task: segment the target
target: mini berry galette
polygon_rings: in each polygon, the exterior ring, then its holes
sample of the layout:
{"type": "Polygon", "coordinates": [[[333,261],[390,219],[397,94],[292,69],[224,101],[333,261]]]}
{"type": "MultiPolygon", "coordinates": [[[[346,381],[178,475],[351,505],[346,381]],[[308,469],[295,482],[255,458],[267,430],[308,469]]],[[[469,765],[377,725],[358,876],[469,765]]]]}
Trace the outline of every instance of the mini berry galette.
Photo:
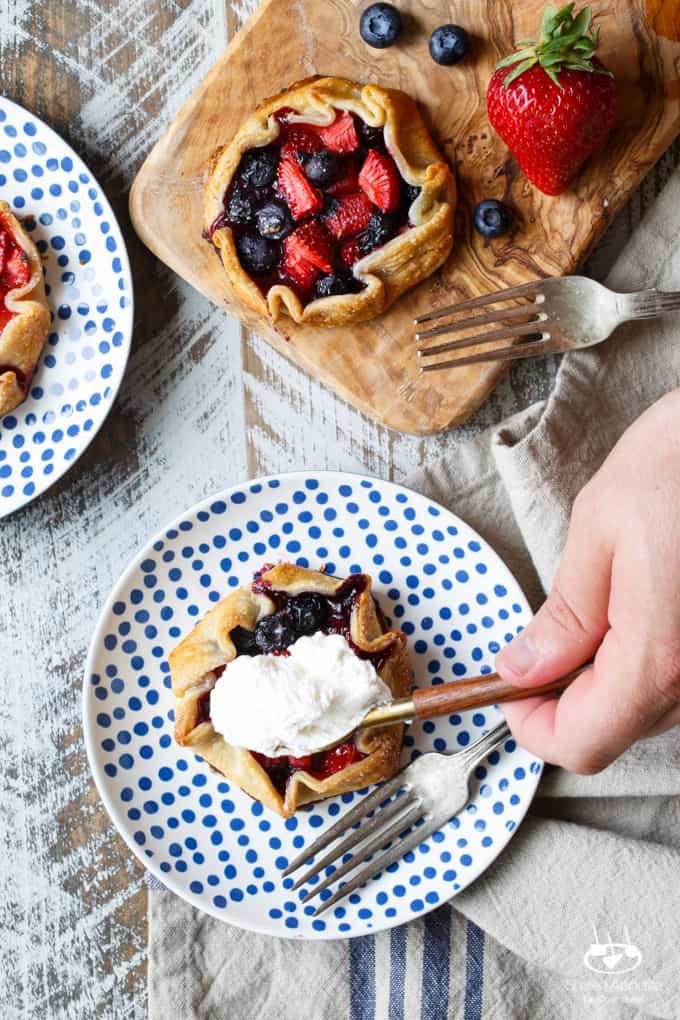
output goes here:
{"type": "Polygon", "coordinates": [[[272,656],[286,656],[299,641],[313,635],[340,635],[357,658],[371,663],[380,685],[386,685],[392,697],[405,697],[412,689],[412,672],[403,632],[388,630],[380,610],[371,593],[371,578],[359,573],[343,579],[290,564],[279,564],[256,574],[251,587],[237,589],[213,607],[169,655],[175,716],[175,740],[193,751],[255,799],[287,818],[301,805],[353,790],[390,778],[398,768],[403,735],[402,724],[361,730],[326,750],[297,757],[287,754],[273,757],[231,744],[214,727],[211,715],[211,695],[217,685],[229,684],[229,665],[244,656],[255,657],[252,665],[272,666],[272,656]]]}
{"type": "Polygon", "coordinates": [[[364,321],[384,312],[401,294],[440,268],[452,249],[456,187],[452,173],[436,147],[413,100],[402,92],[330,77],[314,77],[301,82],[260,104],[229,145],[216,150],[208,166],[204,204],[206,235],[218,251],[237,296],[251,308],[276,320],[285,311],[297,323],[333,326],[364,321]]]}
{"type": "Polygon", "coordinates": [[[50,317],[46,299],[41,261],[34,243],[27,235],[5,202],[0,202],[0,416],[9,413],[25,399],[48,333],[50,317]]]}

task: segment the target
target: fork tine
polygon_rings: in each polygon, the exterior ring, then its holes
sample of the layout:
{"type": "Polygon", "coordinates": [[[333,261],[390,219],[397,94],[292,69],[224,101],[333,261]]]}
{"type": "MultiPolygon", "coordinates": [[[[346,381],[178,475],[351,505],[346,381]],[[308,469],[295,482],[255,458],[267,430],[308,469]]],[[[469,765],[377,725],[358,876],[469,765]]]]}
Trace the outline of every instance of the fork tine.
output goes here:
{"type": "Polygon", "coordinates": [[[538,280],[532,282],[463,301],[420,316],[413,320],[416,325],[459,311],[469,310],[491,304],[520,297],[537,295],[544,281],[538,280]]]}
{"type": "Polygon", "coordinates": [[[363,840],[370,836],[396,816],[400,814],[410,805],[416,802],[417,798],[413,791],[390,802],[386,807],[377,809],[376,813],[373,818],[364,822],[359,829],[352,829],[344,839],[316,862],[296,880],[293,891],[306,883],[316,875],[320,874],[327,865],[340,858],[363,840]]]}
{"type": "Polygon", "coordinates": [[[440,325],[424,331],[415,333],[415,340],[420,341],[432,337],[459,330],[464,330],[478,326],[507,321],[532,315],[540,314],[542,306],[531,302],[521,306],[502,309],[468,319],[458,320],[440,325]]]}
{"type": "Polygon", "coordinates": [[[408,829],[416,820],[422,816],[422,804],[419,799],[408,810],[389,825],[382,829],[374,836],[361,846],[355,855],[307,892],[301,901],[304,903],[324,891],[327,887],[340,879],[397,836],[408,829]]]}
{"type": "Polygon", "coordinates": [[[319,836],[316,840],[303,850],[288,866],[283,872],[283,877],[287,876],[297,869],[307,860],[322,850],[357,822],[362,820],[370,811],[404,787],[410,791],[410,786],[404,770],[392,779],[381,785],[372,793],[362,799],[319,836]]]}
{"type": "MultiPolygon", "coordinates": [[[[322,902],[317,908],[314,916],[318,916],[332,906],[339,900],[350,894],[356,889],[364,884],[426,840],[439,827],[433,820],[419,827],[401,840],[393,847],[381,855],[339,889],[328,899],[322,902]]],[[[337,872],[331,877],[336,878],[337,872]]]]}
{"type": "Polygon", "coordinates": [[[417,352],[419,358],[443,353],[450,350],[467,348],[502,340],[508,340],[515,337],[545,332],[543,322],[530,322],[491,331],[425,348],[420,348],[417,352]]]}
{"type": "Polygon", "coordinates": [[[461,366],[487,362],[515,360],[541,354],[558,353],[562,350],[561,344],[556,340],[548,338],[542,340],[496,349],[488,352],[447,360],[449,361],[421,365],[421,371],[426,372],[438,371],[461,366]]]}

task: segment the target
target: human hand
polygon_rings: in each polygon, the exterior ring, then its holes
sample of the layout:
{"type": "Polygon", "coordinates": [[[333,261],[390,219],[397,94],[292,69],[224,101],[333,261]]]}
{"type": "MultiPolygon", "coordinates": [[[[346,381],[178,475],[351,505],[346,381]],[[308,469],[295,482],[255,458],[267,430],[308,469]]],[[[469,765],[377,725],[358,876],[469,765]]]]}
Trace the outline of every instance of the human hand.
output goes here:
{"type": "Polygon", "coordinates": [[[659,400],[629,428],[574,503],[567,539],[552,590],[530,625],[497,655],[496,669],[506,680],[520,686],[532,687],[565,675],[594,656],[594,665],[577,678],[560,697],[532,697],[502,706],[517,742],[541,758],[581,774],[600,772],[638,738],[654,735],[680,723],[680,389],[659,400]]]}

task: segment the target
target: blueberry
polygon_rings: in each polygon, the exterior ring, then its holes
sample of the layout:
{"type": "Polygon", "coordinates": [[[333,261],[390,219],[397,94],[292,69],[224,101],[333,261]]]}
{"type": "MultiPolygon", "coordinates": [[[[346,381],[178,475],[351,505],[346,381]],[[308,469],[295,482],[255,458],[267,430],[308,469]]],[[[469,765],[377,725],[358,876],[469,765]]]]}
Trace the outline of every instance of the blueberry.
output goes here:
{"type": "Polygon", "coordinates": [[[429,40],[429,49],[432,59],[439,64],[448,66],[456,64],[465,57],[469,49],[470,40],[467,31],[462,27],[452,24],[445,24],[434,30],[429,40]]]}
{"type": "Polygon", "coordinates": [[[255,641],[258,651],[262,654],[268,654],[274,651],[285,649],[295,642],[297,635],[286,616],[282,614],[276,613],[262,618],[255,631],[255,641]]]}
{"type": "Polygon", "coordinates": [[[246,192],[237,190],[232,193],[227,204],[226,210],[229,221],[235,224],[242,225],[246,225],[252,223],[255,213],[255,203],[253,197],[246,192]]]}
{"type": "Polygon", "coordinates": [[[473,220],[475,228],[481,235],[487,238],[496,238],[506,233],[510,229],[512,219],[510,211],[504,204],[497,200],[482,200],[475,208],[473,220]]]}
{"type": "Polygon", "coordinates": [[[315,287],[315,294],[316,298],[320,298],[332,296],[344,295],[352,290],[352,283],[348,277],[340,274],[331,274],[320,277],[317,281],[315,287]]]}
{"type": "Polygon", "coordinates": [[[236,239],[237,252],[240,260],[245,269],[252,272],[263,272],[273,269],[280,257],[280,248],[277,243],[254,235],[246,234],[236,239]]]}
{"type": "Polygon", "coordinates": [[[272,184],[276,176],[279,159],[278,151],[272,148],[266,148],[248,150],[242,157],[239,169],[239,176],[243,183],[254,188],[264,188],[272,184]]]}
{"type": "Polygon", "coordinates": [[[287,236],[293,228],[293,222],[287,206],[281,202],[274,201],[265,205],[257,212],[256,217],[257,228],[262,237],[279,240],[287,236]]]}
{"type": "Polygon", "coordinates": [[[402,31],[402,19],[398,10],[392,5],[388,3],[376,3],[368,7],[361,16],[360,23],[360,33],[364,42],[375,48],[386,48],[395,43],[402,31]]]}
{"type": "Polygon", "coordinates": [[[409,184],[406,184],[404,188],[404,199],[408,207],[417,199],[421,192],[421,188],[417,186],[409,184]]]}
{"type": "Polygon", "coordinates": [[[372,127],[360,118],[356,117],[357,130],[361,144],[365,148],[373,148],[379,151],[384,150],[384,140],[383,129],[378,127],[372,127]]]}
{"type": "Polygon", "coordinates": [[[310,155],[305,162],[304,167],[306,177],[313,185],[322,186],[331,183],[337,176],[339,169],[339,162],[337,156],[333,153],[327,150],[322,150],[310,155]]]}
{"type": "Polygon", "coordinates": [[[327,604],[315,594],[305,594],[292,599],[288,607],[291,623],[297,633],[303,635],[309,635],[315,633],[321,629],[326,620],[328,611],[327,604]]]}
{"type": "Polygon", "coordinates": [[[236,649],[238,655],[244,655],[253,656],[258,654],[258,649],[255,638],[255,633],[240,626],[233,629],[230,633],[230,637],[236,649]]]}
{"type": "Polygon", "coordinates": [[[362,252],[366,254],[376,248],[384,244],[396,235],[398,227],[398,221],[396,216],[380,212],[376,212],[372,216],[366,229],[359,239],[362,252]]]}

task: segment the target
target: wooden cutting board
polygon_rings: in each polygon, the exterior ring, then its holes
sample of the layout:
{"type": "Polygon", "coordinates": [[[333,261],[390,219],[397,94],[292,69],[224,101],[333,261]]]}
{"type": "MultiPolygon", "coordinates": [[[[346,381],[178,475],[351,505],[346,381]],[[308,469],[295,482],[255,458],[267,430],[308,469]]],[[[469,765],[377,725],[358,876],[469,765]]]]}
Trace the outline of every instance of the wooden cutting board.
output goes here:
{"type": "Polygon", "coordinates": [[[397,46],[381,51],[369,48],[359,39],[359,13],[366,5],[343,0],[264,0],[149,154],[134,183],[130,198],[131,217],[139,237],[162,261],[216,303],[226,308],[280,351],[362,411],[395,430],[422,435],[438,432],[464,420],[487,396],[504,370],[498,363],[419,375],[412,337],[412,318],[431,308],[542,276],[573,272],[648,170],[680,131],[680,4],[675,0],[595,0],[591,4],[602,30],[601,57],[616,76],[620,92],[620,121],[604,149],[589,163],[572,190],[557,198],[546,198],[530,185],[486,122],[485,89],[496,62],[511,49],[512,40],[535,37],[544,0],[454,0],[450,2],[403,0],[397,4],[405,17],[405,32],[397,46]],[[383,316],[358,326],[329,329],[299,326],[286,319],[274,326],[237,303],[214,249],[202,239],[202,174],[212,150],[229,140],[259,101],[301,78],[318,72],[404,89],[420,103],[434,135],[458,175],[459,193],[454,252],[443,269],[405,296],[383,316]],[[448,21],[465,26],[474,38],[471,55],[455,68],[438,67],[428,55],[428,38],[434,27],[448,21]],[[497,196],[513,208],[516,222],[510,234],[489,243],[471,229],[471,213],[478,200],[497,196]]]}

